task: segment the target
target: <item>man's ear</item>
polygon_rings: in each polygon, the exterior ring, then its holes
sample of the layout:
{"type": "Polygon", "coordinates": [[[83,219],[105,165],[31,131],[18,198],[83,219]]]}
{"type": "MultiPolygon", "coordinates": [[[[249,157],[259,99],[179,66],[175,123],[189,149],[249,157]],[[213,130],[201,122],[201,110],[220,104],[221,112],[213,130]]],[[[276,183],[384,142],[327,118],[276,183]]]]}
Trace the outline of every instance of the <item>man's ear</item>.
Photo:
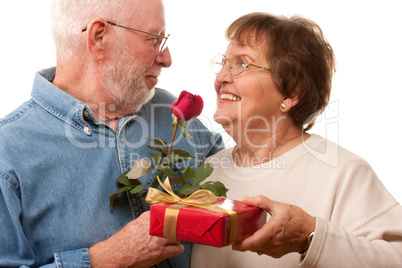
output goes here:
{"type": "Polygon", "coordinates": [[[108,24],[104,19],[98,19],[91,21],[87,29],[87,47],[94,60],[99,62],[104,60],[105,58],[105,53],[107,37],[107,30],[109,25],[108,24]]]}

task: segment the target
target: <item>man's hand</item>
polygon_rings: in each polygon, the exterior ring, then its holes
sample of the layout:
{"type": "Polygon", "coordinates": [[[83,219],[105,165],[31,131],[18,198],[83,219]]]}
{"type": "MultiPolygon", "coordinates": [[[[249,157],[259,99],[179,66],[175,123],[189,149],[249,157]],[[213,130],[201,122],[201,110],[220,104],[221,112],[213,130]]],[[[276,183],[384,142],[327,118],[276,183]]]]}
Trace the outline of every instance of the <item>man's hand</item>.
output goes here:
{"type": "Polygon", "coordinates": [[[272,216],[269,220],[262,228],[240,243],[235,244],[231,247],[235,250],[244,251],[248,250],[265,254],[275,258],[279,258],[288,253],[293,252],[300,252],[306,249],[307,245],[307,237],[315,228],[315,218],[298,207],[273,201],[263,196],[252,197],[243,197],[243,202],[249,205],[257,206],[267,211],[272,216]]]}
{"type": "Polygon", "coordinates": [[[91,247],[89,251],[91,262],[91,267],[128,267],[132,266],[141,268],[142,267],[147,268],[159,263],[163,260],[183,253],[184,247],[177,241],[170,240],[163,238],[149,235],[150,211],[145,212],[139,217],[128,224],[122,229],[110,238],[91,247]]]}

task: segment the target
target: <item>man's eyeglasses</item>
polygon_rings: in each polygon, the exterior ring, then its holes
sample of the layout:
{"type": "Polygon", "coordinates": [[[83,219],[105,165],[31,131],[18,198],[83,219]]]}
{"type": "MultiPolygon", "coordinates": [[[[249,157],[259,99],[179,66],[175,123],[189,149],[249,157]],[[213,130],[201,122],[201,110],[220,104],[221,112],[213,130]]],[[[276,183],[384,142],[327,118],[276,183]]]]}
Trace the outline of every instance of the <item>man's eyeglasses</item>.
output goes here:
{"type": "Polygon", "coordinates": [[[266,71],[270,71],[270,69],[266,67],[259,66],[248,62],[248,61],[244,56],[238,55],[233,55],[229,58],[228,59],[225,55],[219,54],[218,54],[211,60],[211,64],[212,72],[217,75],[226,63],[227,62],[229,62],[229,69],[230,73],[234,76],[241,74],[245,69],[250,68],[252,67],[261,69],[266,71]]]}
{"type": "MultiPolygon", "coordinates": [[[[115,23],[110,21],[107,21],[108,24],[115,26],[120,27],[131,30],[147,34],[158,37],[158,43],[160,44],[159,48],[159,52],[162,53],[164,53],[163,52],[167,46],[166,45],[168,39],[170,35],[164,36],[137,29],[121,25],[115,23]]],[[[86,27],[82,29],[82,32],[84,32],[88,29],[86,27]]]]}

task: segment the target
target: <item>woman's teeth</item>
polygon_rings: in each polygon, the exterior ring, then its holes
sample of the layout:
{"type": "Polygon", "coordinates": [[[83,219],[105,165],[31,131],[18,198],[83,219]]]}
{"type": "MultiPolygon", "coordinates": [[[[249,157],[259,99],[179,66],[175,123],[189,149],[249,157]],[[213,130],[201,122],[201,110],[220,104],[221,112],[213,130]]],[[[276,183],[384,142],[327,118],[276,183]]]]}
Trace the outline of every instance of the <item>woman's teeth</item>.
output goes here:
{"type": "Polygon", "coordinates": [[[238,101],[242,100],[240,98],[230,94],[221,94],[221,100],[229,100],[234,101],[238,101]]]}

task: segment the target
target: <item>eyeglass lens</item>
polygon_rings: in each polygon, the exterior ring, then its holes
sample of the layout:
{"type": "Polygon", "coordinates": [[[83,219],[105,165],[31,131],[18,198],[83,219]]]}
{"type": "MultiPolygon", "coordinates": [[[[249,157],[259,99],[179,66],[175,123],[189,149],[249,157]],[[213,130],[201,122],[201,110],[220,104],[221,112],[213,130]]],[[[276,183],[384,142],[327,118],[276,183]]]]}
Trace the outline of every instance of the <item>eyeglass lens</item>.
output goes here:
{"type": "Polygon", "coordinates": [[[223,55],[219,54],[217,54],[211,61],[211,65],[212,71],[214,74],[218,74],[222,68],[225,63],[226,59],[223,55]]]}
{"type": "Polygon", "coordinates": [[[229,61],[229,70],[232,74],[233,75],[237,75],[241,73],[247,68],[248,64],[245,58],[239,55],[234,55],[230,58],[227,58],[223,55],[219,54],[214,57],[214,58],[211,62],[211,66],[213,74],[218,74],[227,61],[228,63],[229,61]]]}
{"type": "Polygon", "coordinates": [[[167,38],[163,38],[161,42],[159,52],[161,53],[165,52],[164,51],[167,47],[166,42],[167,44],[168,37],[169,39],[170,34],[165,37],[167,38]]]}

